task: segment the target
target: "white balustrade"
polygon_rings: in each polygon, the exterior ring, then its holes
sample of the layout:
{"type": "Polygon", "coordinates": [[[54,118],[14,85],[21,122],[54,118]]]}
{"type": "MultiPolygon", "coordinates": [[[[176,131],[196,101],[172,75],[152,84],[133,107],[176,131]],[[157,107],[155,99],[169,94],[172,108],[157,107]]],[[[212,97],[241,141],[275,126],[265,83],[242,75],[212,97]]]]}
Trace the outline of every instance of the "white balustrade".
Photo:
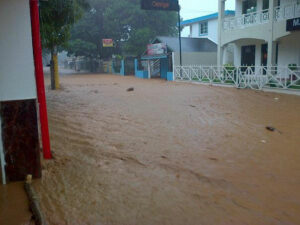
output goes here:
{"type": "Polygon", "coordinates": [[[191,65],[189,66],[175,66],[174,76],[176,81],[187,81],[205,83],[218,84],[229,85],[234,86],[238,88],[249,88],[256,89],[260,90],[264,88],[291,89],[300,91],[300,67],[280,67],[276,66],[270,67],[261,66],[255,67],[247,67],[243,66],[239,67],[231,67],[203,66],[191,65]]]}
{"type": "MultiPolygon", "coordinates": [[[[226,30],[240,29],[251,26],[267,23],[270,21],[270,14],[268,9],[264,10],[250,13],[241,15],[242,16],[225,18],[223,22],[223,29],[226,30]]],[[[280,21],[300,17],[300,4],[296,3],[292,4],[275,7],[274,10],[274,17],[275,21],[280,21]]]]}

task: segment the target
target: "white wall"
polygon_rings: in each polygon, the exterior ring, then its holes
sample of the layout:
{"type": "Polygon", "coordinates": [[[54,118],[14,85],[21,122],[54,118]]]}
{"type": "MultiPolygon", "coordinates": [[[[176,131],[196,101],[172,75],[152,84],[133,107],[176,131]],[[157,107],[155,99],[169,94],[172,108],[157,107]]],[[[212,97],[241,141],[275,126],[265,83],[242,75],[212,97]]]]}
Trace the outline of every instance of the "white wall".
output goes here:
{"type": "MultiPolygon", "coordinates": [[[[200,30],[199,32],[200,27],[199,24],[202,23],[202,22],[194,23],[189,26],[190,30],[190,37],[195,38],[207,38],[216,43],[218,42],[218,21],[217,19],[213,19],[208,21],[208,33],[209,34],[200,36],[200,30]]],[[[206,21],[202,21],[204,22],[206,21]]]]}
{"type": "Polygon", "coordinates": [[[200,26],[199,28],[199,23],[194,23],[189,26],[191,26],[191,30],[190,37],[196,38],[199,37],[199,30],[200,26]]]}
{"type": "Polygon", "coordinates": [[[279,40],[279,42],[278,66],[288,66],[288,64],[295,63],[299,66],[300,66],[300,41],[299,43],[300,37],[300,31],[293,33],[290,35],[279,40]]]}
{"type": "Polygon", "coordinates": [[[36,89],[34,71],[34,67],[32,47],[29,0],[0,0],[0,101],[28,99],[36,98],[36,89]]]}
{"type": "Polygon", "coordinates": [[[281,6],[284,6],[297,3],[297,0],[281,0],[281,6]]]}
{"type": "Polygon", "coordinates": [[[216,43],[218,43],[218,20],[216,19],[212,20],[209,20],[208,23],[208,35],[207,37],[212,41],[216,43]]]}
{"type": "Polygon", "coordinates": [[[236,0],[236,4],[235,5],[236,9],[235,10],[235,14],[237,17],[242,15],[242,1],[240,0],[236,0]]]}

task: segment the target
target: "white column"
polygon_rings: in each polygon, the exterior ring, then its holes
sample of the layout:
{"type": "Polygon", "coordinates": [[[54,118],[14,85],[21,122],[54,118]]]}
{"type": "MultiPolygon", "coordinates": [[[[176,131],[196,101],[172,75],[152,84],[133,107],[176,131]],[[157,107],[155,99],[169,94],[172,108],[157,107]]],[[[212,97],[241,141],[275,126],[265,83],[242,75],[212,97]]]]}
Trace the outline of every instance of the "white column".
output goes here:
{"type": "MultiPolygon", "coordinates": [[[[2,130],[1,115],[0,118],[0,162],[1,166],[2,178],[2,182],[5,186],[6,182],[5,166],[5,161],[4,152],[2,138],[2,130]]],[[[0,110],[1,108],[1,102],[0,104],[0,110]]]]}
{"type": "Polygon", "coordinates": [[[241,66],[241,49],[240,45],[239,45],[235,43],[234,44],[234,66],[239,67],[237,66],[241,66]]]}
{"type": "Polygon", "coordinates": [[[151,69],[150,60],[146,61],[148,62],[148,79],[152,78],[151,77],[151,69]]]}
{"type": "Polygon", "coordinates": [[[219,68],[220,67],[222,66],[223,58],[222,39],[223,25],[223,21],[225,10],[225,0],[219,0],[218,3],[218,58],[217,63],[219,68]]]}
{"type": "Polygon", "coordinates": [[[270,67],[275,65],[275,43],[273,39],[274,34],[273,36],[274,28],[273,30],[274,24],[274,0],[269,0],[269,15],[270,19],[269,28],[269,32],[268,47],[268,55],[267,66],[270,67]]]}
{"type": "Polygon", "coordinates": [[[175,52],[172,52],[172,58],[173,72],[173,81],[175,81],[175,52]]]}
{"type": "Polygon", "coordinates": [[[262,11],[263,7],[263,0],[258,0],[257,3],[257,12],[262,11]]]}

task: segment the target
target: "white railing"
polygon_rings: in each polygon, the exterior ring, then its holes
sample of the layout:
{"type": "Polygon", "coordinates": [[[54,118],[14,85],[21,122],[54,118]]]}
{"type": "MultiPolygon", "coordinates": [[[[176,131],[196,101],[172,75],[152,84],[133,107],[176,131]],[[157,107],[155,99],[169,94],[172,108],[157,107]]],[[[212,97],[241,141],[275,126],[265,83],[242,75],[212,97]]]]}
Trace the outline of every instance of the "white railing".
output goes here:
{"type": "Polygon", "coordinates": [[[261,11],[256,12],[240,15],[242,16],[237,17],[225,18],[224,20],[223,27],[224,25],[224,30],[230,30],[235,29],[242,28],[254,25],[261,24],[269,22],[269,10],[263,10],[261,11]]]}
{"type": "Polygon", "coordinates": [[[266,67],[262,66],[256,67],[232,67],[202,66],[192,65],[190,66],[175,66],[174,76],[176,81],[187,81],[205,83],[218,84],[229,85],[234,86],[238,88],[249,88],[256,89],[260,90],[264,88],[292,89],[300,91],[300,67],[295,67],[291,68],[287,67],[266,67]]]}
{"type": "MultiPolygon", "coordinates": [[[[223,22],[223,29],[226,30],[230,30],[239,29],[243,28],[260,24],[268,23],[270,20],[270,14],[268,9],[264,10],[241,15],[241,16],[225,18],[223,22]]],[[[296,3],[292,4],[275,7],[274,10],[274,17],[275,21],[279,21],[289,19],[300,17],[300,4],[296,3]]]]}
{"type": "Polygon", "coordinates": [[[295,3],[295,4],[288,5],[276,7],[274,12],[275,20],[278,21],[300,17],[300,4],[295,3]]]}

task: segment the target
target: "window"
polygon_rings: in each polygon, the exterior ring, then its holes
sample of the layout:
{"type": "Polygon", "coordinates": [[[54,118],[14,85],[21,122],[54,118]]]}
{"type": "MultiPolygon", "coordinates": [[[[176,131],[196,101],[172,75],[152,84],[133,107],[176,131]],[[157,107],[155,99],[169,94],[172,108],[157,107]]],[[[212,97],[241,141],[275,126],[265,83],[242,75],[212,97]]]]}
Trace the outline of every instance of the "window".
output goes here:
{"type": "Polygon", "coordinates": [[[242,11],[244,15],[245,14],[252,13],[256,11],[257,4],[257,0],[245,0],[247,1],[243,1],[243,7],[242,11]]]}
{"type": "Polygon", "coordinates": [[[204,23],[200,23],[199,26],[199,32],[200,36],[208,33],[208,22],[202,22],[204,23]]]}
{"type": "Polygon", "coordinates": [[[265,10],[269,9],[269,0],[263,0],[263,10],[265,10]]]}

